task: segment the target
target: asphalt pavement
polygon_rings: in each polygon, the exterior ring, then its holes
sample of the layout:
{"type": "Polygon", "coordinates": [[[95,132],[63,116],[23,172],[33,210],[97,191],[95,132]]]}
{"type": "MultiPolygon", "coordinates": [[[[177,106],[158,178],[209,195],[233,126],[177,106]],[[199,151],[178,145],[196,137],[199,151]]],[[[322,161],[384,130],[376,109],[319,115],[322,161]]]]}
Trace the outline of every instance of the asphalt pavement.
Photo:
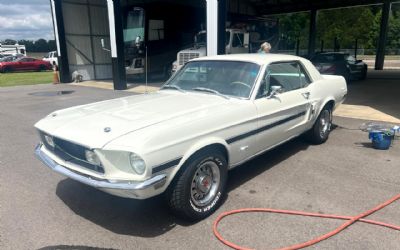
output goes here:
{"type": "MultiPolygon", "coordinates": [[[[38,136],[33,126],[35,122],[54,110],[92,102],[125,96],[133,93],[67,85],[37,85],[20,87],[0,88],[0,249],[94,249],[98,248],[119,249],[228,249],[215,238],[212,231],[212,225],[218,214],[233,209],[252,207],[298,210],[313,212],[354,216],[400,193],[400,141],[396,141],[391,149],[384,151],[372,149],[366,134],[357,129],[363,121],[354,119],[334,117],[336,126],[326,144],[312,147],[300,138],[291,141],[229,172],[229,192],[222,205],[214,215],[197,223],[187,223],[171,215],[161,197],[140,201],[115,197],[61,176],[49,170],[33,156],[33,150],[38,141],[38,136]],[[70,91],[63,95],[53,95],[60,91],[70,91]]],[[[230,216],[220,224],[220,230],[223,236],[239,245],[259,249],[273,249],[305,241],[331,230],[344,221],[270,214],[253,213],[230,216]]],[[[400,249],[400,232],[372,225],[357,223],[337,235],[309,249],[400,249]]],[[[400,201],[368,217],[385,222],[400,225],[400,201]]]]}

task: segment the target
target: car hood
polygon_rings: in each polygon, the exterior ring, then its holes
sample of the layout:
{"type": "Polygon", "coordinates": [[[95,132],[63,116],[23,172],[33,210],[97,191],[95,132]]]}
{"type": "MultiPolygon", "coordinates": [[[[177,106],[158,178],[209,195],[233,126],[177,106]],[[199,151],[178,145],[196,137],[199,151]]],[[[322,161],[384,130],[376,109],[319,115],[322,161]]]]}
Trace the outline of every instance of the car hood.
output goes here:
{"type": "Polygon", "coordinates": [[[201,118],[206,116],[213,111],[213,107],[229,102],[229,100],[219,96],[203,93],[182,93],[172,90],[165,90],[150,94],[137,95],[94,103],[70,108],[53,112],[49,115],[35,124],[36,128],[53,136],[77,143],[90,148],[102,148],[108,143],[117,138],[126,134],[169,120],[185,116],[189,119],[192,117],[201,118]]]}

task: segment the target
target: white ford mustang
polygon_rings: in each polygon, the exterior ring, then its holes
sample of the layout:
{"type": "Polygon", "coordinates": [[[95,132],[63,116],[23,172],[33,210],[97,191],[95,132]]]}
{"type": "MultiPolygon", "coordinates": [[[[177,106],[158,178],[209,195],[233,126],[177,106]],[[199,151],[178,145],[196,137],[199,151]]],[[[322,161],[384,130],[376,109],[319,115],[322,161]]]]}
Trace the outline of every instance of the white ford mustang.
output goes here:
{"type": "Polygon", "coordinates": [[[225,191],[227,179],[227,171],[272,148],[302,134],[306,135],[312,143],[319,144],[327,141],[332,121],[332,112],[344,99],[347,93],[346,81],[341,76],[322,76],[308,60],[299,57],[284,55],[243,54],[206,57],[190,61],[179,71],[156,93],[131,96],[55,111],[34,125],[39,131],[41,141],[34,151],[37,157],[47,166],[58,173],[117,196],[144,199],[164,193],[172,210],[182,217],[193,220],[205,218],[217,208],[225,191]]]}

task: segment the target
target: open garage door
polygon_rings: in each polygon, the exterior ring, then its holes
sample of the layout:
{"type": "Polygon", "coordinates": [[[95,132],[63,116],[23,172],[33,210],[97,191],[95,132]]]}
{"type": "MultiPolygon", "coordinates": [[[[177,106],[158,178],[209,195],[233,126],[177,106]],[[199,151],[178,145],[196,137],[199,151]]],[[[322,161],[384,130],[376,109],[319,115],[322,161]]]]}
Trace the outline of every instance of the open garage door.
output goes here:
{"type": "Polygon", "coordinates": [[[101,39],[104,39],[105,47],[109,47],[110,36],[109,35],[108,12],[107,11],[106,0],[63,0],[62,4],[63,8],[63,15],[65,27],[65,36],[69,65],[70,72],[78,71],[83,76],[83,80],[91,80],[112,79],[112,69],[110,53],[102,48],[101,39]]]}

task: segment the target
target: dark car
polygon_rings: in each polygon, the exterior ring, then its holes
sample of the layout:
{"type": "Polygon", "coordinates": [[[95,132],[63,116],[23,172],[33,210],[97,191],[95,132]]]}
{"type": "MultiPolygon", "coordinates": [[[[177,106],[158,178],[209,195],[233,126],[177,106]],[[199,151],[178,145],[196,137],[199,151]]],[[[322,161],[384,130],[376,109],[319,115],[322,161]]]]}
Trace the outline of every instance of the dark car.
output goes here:
{"type": "Polygon", "coordinates": [[[15,61],[5,62],[0,62],[0,72],[7,73],[7,72],[18,71],[38,71],[51,70],[52,68],[51,64],[48,62],[41,60],[33,58],[28,57],[24,57],[22,58],[16,59],[15,61]]]}
{"type": "Polygon", "coordinates": [[[312,62],[322,75],[323,74],[341,75],[347,80],[363,80],[366,78],[368,69],[367,64],[360,60],[355,59],[354,57],[346,53],[338,52],[327,52],[323,53],[319,53],[312,57],[310,61],[312,62]]]}

